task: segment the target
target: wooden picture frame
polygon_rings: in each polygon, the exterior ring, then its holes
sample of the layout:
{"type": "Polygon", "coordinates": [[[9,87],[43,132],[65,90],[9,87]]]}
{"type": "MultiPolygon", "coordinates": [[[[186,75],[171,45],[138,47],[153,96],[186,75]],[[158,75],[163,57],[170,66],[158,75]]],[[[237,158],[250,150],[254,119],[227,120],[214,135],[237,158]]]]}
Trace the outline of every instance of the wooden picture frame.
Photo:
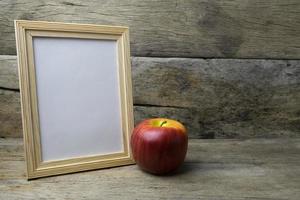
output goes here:
{"type": "Polygon", "coordinates": [[[124,27],[65,23],[16,20],[15,25],[19,72],[22,112],[23,133],[24,137],[25,157],[27,165],[27,175],[28,179],[88,170],[134,164],[130,148],[129,141],[133,126],[133,111],[130,60],[129,37],[128,28],[124,27]]]}

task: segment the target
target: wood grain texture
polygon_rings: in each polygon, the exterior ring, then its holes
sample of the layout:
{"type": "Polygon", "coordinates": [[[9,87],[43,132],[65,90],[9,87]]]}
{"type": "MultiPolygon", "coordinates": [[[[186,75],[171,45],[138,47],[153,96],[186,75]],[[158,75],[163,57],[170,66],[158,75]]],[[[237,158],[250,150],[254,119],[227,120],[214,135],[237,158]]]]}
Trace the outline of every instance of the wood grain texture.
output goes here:
{"type": "MultiPolygon", "coordinates": [[[[138,58],[132,57],[133,92],[135,124],[146,118],[159,117],[166,117],[179,120],[187,126],[190,138],[241,138],[264,137],[300,137],[300,61],[294,60],[285,61],[275,60],[197,59],[155,58],[138,58]]],[[[19,93],[15,91],[2,90],[0,98],[1,122],[6,126],[1,126],[0,135],[4,137],[12,136],[16,137],[21,136],[21,131],[19,93]]],[[[14,69],[9,76],[14,76],[14,69]]],[[[9,59],[17,59],[14,55],[9,59]]],[[[12,69],[17,65],[13,64],[12,69]]],[[[11,85],[16,83],[8,83],[11,85]]]]}
{"type": "Polygon", "coordinates": [[[210,0],[166,0],[162,1],[116,0],[85,1],[73,0],[44,1],[36,0],[32,1],[18,0],[14,1],[2,0],[0,4],[0,54],[16,54],[15,47],[13,21],[15,19],[71,22],[130,26],[132,55],[137,56],[182,57],[211,57],[234,58],[278,58],[300,59],[300,4],[298,0],[275,1],[271,0],[255,0],[251,1],[229,0],[224,1],[210,0]]]}
{"type": "Polygon", "coordinates": [[[0,88],[10,90],[14,90],[18,91],[19,89],[18,74],[18,70],[17,66],[16,57],[14,56],[9,56],[1,55],[0,58],[0,88]]]}
{"type": "Polygon", "coordinates": [[[21,109],[20,98],[20,94],[19,92],[0,89],[0,137],[21,137],[22,135],[22,126],[21,109]]]}
{"type": "Polygon", "coordinates": [[[16,57],[14,56],[0,56],[0,125],[1,123],[0,130],[0,137],[7,137],[5,136],[14,137],[19,137],[22,135],[21,131],[22,125],[21,114],[20,99],[19,90],[18,73],[16,57]]]}
{"type": "Polygon", "coordinates": [[[168,176],[155,176],[142,172],[136,165],[67,175],[40,179],[26,182],[22,139],[0,139],[0,199],[18,200],[23,199],[51,199],[55,200],[68,199],[159,199],[192,199],[215,200],[298,200],[300,195],[300,167],[300,139],[269,139],[235,140],[190,140],[187,156],[185,163],[175,174],[168,176]]]}
{"type": "Polygon", "coordinates": [[[133,58],[133,90],[135,106],[140,106],[148,108],[136,108],[142,116],[141,118],[158,116],[175,118],[183,122],[187,127],[193,137],[202,138],[232,138],[257,137],[300,136],[300,61],[260,60],[202,59],[154,58],[133,58]]]}

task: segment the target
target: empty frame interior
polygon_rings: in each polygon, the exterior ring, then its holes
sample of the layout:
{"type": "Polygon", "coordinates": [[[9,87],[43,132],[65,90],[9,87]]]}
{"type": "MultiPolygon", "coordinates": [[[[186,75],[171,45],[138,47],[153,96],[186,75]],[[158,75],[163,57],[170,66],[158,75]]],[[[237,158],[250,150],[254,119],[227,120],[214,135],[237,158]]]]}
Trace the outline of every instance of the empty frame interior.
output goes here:
{"type": "Polygon", "coordinates": [[[41,142],[42,161],[47,161],[64,159],[85,156],[123,152],[123,143],[121,121],[120,97],[118,77],[117,52],[117,41],[80,39],[37,37],[33,39],[33,45],[39,115],[41,142]]]}
{"type": "Polygon", "coordinates": [[[128,35],[127,28],[119,27],[56,23],[21,21],[16,21],[16,36],[17,40],[22,108],[25,149],[26,155],[28,178],[33,178],[99,168],[118,166],[132,163],[131,153],[129,149],[129,139],[133,124],[128,35]]]}

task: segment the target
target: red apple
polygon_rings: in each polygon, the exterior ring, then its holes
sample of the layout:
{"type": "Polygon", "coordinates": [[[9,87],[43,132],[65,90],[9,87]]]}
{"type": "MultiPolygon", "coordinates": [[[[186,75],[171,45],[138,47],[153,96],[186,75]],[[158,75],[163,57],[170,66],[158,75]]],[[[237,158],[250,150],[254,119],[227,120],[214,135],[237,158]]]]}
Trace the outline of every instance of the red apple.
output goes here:
{"type": "Polygon", "coordinates": [[[177,169],[183,162],[185,158],[187,150],[188,140],[186,129],[182,124],[177,121],[169,119],[163,118],[155,118],[153,119],[148,119],[138,124],[133,131],[131,138],[131,146],[134,159],[141,169],[154,174],[164,174],[169,173],[177,169]]]}

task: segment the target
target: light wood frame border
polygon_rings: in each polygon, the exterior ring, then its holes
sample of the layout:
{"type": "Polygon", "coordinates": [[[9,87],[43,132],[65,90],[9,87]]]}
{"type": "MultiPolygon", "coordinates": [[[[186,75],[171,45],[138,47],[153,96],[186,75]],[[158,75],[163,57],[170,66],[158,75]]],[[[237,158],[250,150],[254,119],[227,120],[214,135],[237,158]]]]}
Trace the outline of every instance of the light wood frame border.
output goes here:
{"type": "Polygon", "coordinates": [[[129,32],[127,27],[80,24],[49,22],[31,21],[21,20],[15,20],[16,39],[18,59],[22,112],[23,134],[24,138],[25,156],[27,167],[27,178],[30,179],[47,176],[62,174],[95,169],[126,165],[134,163],[132,156],[129,140],[133,127],[133,113],[132,92],[129,39],[129,32]],[[32,40],[33,36],[47,37],[82,38],[116,40],[118,49],[118,60],[121,104],[122,126],[124,146],[124,152],[112,154],[86,157],[81,157],[64,160],[60,160],[48,162],[42,162],[38,110],[36,88],[36,84],[34,58],[32,40]]]}

